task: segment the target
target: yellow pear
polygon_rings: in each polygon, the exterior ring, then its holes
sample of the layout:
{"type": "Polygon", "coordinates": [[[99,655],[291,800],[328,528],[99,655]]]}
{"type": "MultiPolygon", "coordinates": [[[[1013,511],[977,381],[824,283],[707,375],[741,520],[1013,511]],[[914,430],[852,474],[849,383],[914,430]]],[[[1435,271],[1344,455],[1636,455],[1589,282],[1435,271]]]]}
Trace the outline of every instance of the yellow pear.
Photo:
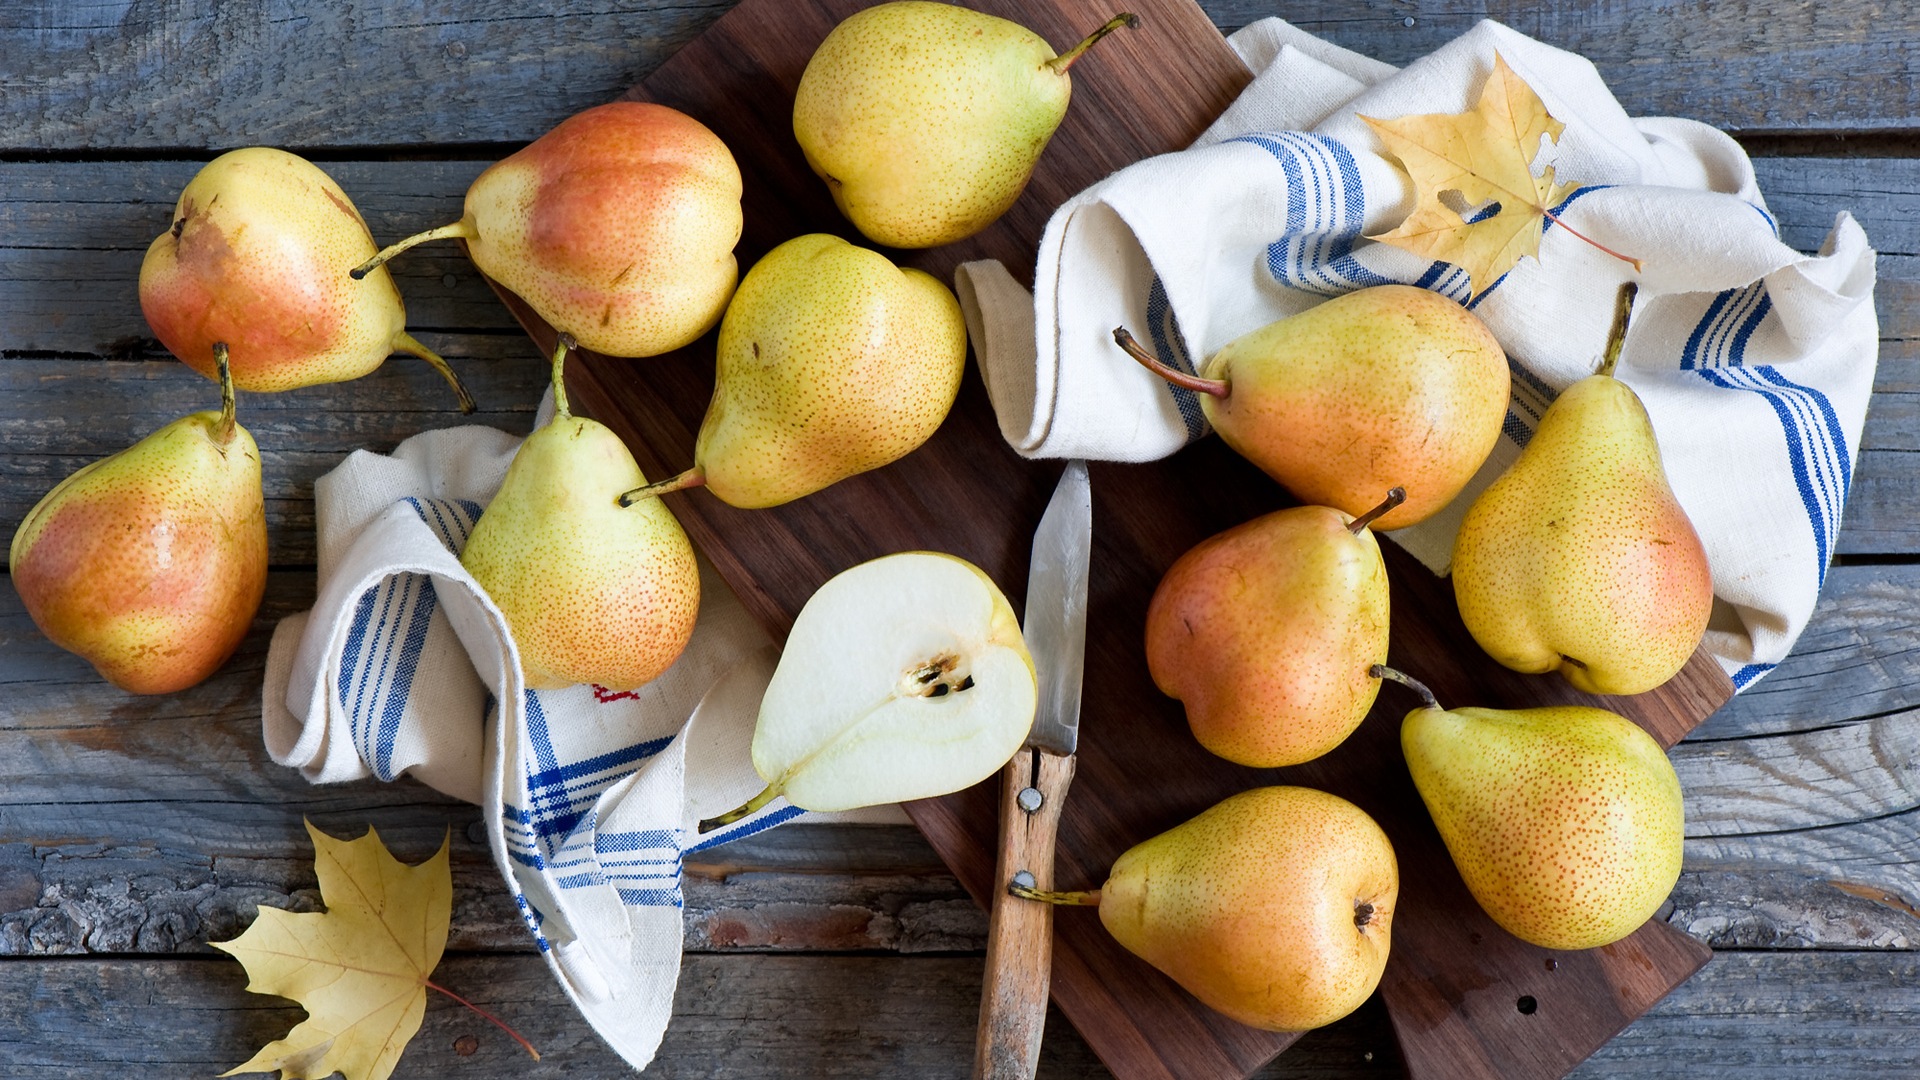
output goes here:
{"type": "Polygon", "coordinates": [[[737,265],[732,252],[742,230],[742,179],[731,151],[709,128],[676,109],[652,103],[618,101],[581,111],[486,170],[469,187],[461,220],[403,239],[352,270],[356,278],[420,242],[453,237],[464,239],[469,256],[481,271],[523,299],[555,329],[572,335],[582,347],[617,357],[647,357],[671,351],[695,341],[718,320],[735,285],[737,265]]]}
{"type": "Polygon", "coordinates": [[[1094,892],[1042,892],[1016,885],[1008,891],[1037,901],[1098,906],[1102,923],[1117,942],[1163,972],[1208,1006],[1241,1023],[1268,1030],[1303,1031],[1329,1024],[1356,1009],[1376,988],[1387,961],[1399,882],[1396,858],[1388,838],[1369,815],[1343,798],[1305,787],[1262,787],[1236,794],[1186,822],[1126,850],[1115,862],[1104,885],[1094,892]]]}
{"type": "Polygon", "coordinates": [[[1174,370],[1140,347],[1124,329],[1115,330],[1116,341],[1136,360],[1174,384],[1197,392],[1203,415],[1226,443],[1281,484],[1303,503],[1330,506],[1357,516],[1369,509],[1389,487],[1404,486],[1407,500],[1374,524],[1377,530],[1394,530],[1424,520],[1448,504],[1482,465],[1498,439],[1510,399],[1510,377],[1503,350],[1482,322],[1459,304],[1435,293],[1409,286],[1382,285],[1345,294],[1236,338],[1205,361],[1197,376],[1174,370]]]}
{"type": "Polygon", "coordinates": [[[311,162],[277,149],[254,146],[220,155],[201,169],[179,195],[170,228],[152,241],[138,276],[141,309],[159,341],[184,362],[208,378],[217,378],[214,343],[228,346],[233,383],[242,390],[270,392],[353,379],[369,373],[397,350],[426,359],[452,386],[464,411],[473,412],[473,401],[445,361],[404,331],[405,313],[399,292],[385,270],[354,281],[346,272],[376,250],[366,225],[339,185],[311,162]]]}
{"type": "Polygon", "coordinates": [[[1712,610],[1712,580],[1703,545],[1667,482],[1651,423],[1635,392],[1610,374],[1625,330],[1624,303],[1603,372],[1575,382],[1550,405],[1521,455],[1468,509],[1456,538],[1451,571],[1458,608],[1469,632],[1490,657],[1523,673],[1560,670],[1570,683],[1589,694],[1635,694],[1656,688],[1677,673],[1699,646],[1712,610]]]}
{"type": "Polygon", "coordinates": [[[898,459],[925,442],[944,420],[958,390],[966,353],[966,328],[954,294],[939,280],[919,270],[896,268],[886,257],[827,234],[809,234],[785,242],[763,257],[747,274],[729,305],[719,333],[714,394],[696,440],[693,469],[627,495],[625,502],[703,484],[725,502],[745,509],[779,505],[898,459]]]}
{"type": "Polygon", "coordinates": [[[214,360],[223,385],[223,409],[184,416],[116,454],[83,467],[56,486],[25,517],[10,544],[11,579],[33,621],[56,644],[87,659],[110,683],[134,693],[167,693],[195,685],[217,670],[241,643],[262,600],[266,578],[267,548],[259,453],[251,435],[236,422],[226,348],[215,345],[214,360]]]}
{"type": "Polygon", "coordinates": [[[1383,668],[1383,673],[1415,687],[1428,701],[1403,719],[1402,746],[1412,778],[1469,891],[1494,921],[1523,941],[1547,948],[1570,950],[1603,946],[1629,935],[1655,913],[1673,889],[1682,865],[1684,828],[1681,786],[1665,752],[1643,729],[1613,712],[1582,706],[1556,706],[1515,710],[1464,707],[1444,711],[1424,685],[1383,668]]]}
{"type": "Polygon", "coordinates": [[[956,5],[905,0],[863,9],[837,25],[811,57],[796,92],[792,128],[809,165],[827,184],[838,207],[863,234],[881,245],[920,249],[954,242],[978,232],[1001,216],[1020,196],[1043,149],[1065,115],[1072,90],[1068,69],[1091,45],[1119,26],[1139,23],[1133,15],[1117,16],[1061,57],[1038,35],[1014,22],[956,5]]]}
{"type": "Polygon", "coordinates": [[[500,488],[470,535],[460,560],[505,617],[517,645],[526,685],[539,690],[589,682],[612,690],[632,690],[663,673],[682,652],[694,628],[699,599],[698,569],[692,547],[674,516],[658,499],[630,509],[620,506],[619,495],[645,479],[624,443],[606,426],[570,413],[562,379],[563,361],[573,342],[564,335],[553,357],[554,417],[519,447],[500,488]]]}
{"type": "Polygon", "coordinates": [[[1267,514],[1208,539],[1182,556],[1165,574],[1149,605],[1146,620],[1146,655],[1150,672],[1161,691],[1182,701],[1195,738],[1214,754],[1247,766],[1277,768],[1321,756],[1345,739],[1363,721],[1380,687],[1370,668],[1387,660],[1390,609],[1386,573],[1377,542],[1367,525],[1396,506],[1403,495],[1397,488],[1387,500],[1359,520],[1327,507],[1296,507],[1267,514]]]}

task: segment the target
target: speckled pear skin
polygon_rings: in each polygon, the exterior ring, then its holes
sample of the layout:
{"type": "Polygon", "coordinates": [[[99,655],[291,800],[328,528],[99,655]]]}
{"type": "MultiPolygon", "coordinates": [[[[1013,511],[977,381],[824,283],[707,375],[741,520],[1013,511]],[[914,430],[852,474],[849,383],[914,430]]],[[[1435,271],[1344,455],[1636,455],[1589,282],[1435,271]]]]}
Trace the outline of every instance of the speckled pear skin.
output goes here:
{"type": "Polygon", "coordinates": [[[739,508],[776,506],[900,458],[925,442],[944,420],[957,394],[966,356],[966,327],[956,299],[942,282],[919,270],[897,268],[884,256],[827,234],[808,234],[778,245],[749,271],[729,307],[718,338],[715,392],[696,441],[695,460],[714,495],[739,508]]]}
{"type": "Polygon", "coordinates": [[[1206,1005],[1241,1023],[1268,1030],[1303,1031],[1329,1024],[1356,1009],[1375,990],[1388,958],[1398,886],[1397,863],[1389,840],[1372,818],[1348,801],[1308,787],[1265,787],[1242,792],[1120,855],[1100,891],[1099,917],[1116,941],[1179,983],[1206,1005]]]}
{"type": "Polygon", "coordinates": [[[1199,371],[1204,377],[1227,381],[1231,393],[1224,400],[1200,394],[1201,410],[1224,441],[1305,503],[1331,506],[1357,516],[1373,506],[1390,487],[1405,486],[1407,500],[1374,523],[1377,530],[1393,530],[1424,520],[1450,503],[1487,458],[1499,436],[1510,398],[1510,377],[1503,350],[1480,319],[1447,297],[1409,286],[1383,285],[1348,293],[1239,337],[1208,358],[1199,371]]]}
{"type": "Polygon", "coordinates": [[[1551,404],[1519,459],[1469,507],[1456,538],[1452,567],[1454,591],[1463,621],[1475,640],[1499,663],[1522,672],[1560,671],[1573,686],[1592,694],[1636,694],[1658,687],[1681,669],[1700,644],[1712,611],[1712,580],[1703,544],[1669,487],[1647,413],[1632,389],[1611,376],[1595,374],[1570,386],[1551,404]]]}
{"type": "Polygon", "coordinates": [[[825,180],[840,211],[870,240],[897,248],[923,248],[954,242],[977,233],[1002,215],[1022,194],[1038,158],[1066,113],[1071,93],[1070,76],[1043,66],[1057,55],[1045,40],[1017,23],[955,5],[908,0],[866,8],[838,24],[810,58],[796,93],[792,126],[809,166],[825,180]]]}
{"type": "Polygon", "coordinates": [[[480,175],[468,189],[464,216],[477,234],[468,239],[469,256],[482,271],[521,297],[556,329],[573,334],[582,347],[612,356],[647,358],[692,343],[721,317],[739,273],[733,251],[742,230],[742,178],[731,152],[711,130],[680,111],[650,103],[614,102],[581,111],[480,175]]]}
{"type": "Polygon", "coordinates": [[[10,577],[33,621],[54,643],[89,660],[104,678],[122,689],[141,694],[173,693],[201,682],[221,666],[245,637],[265,591],[267,551],[259,453],[252,437],[237,424],[227,442],[220,441],[220,412],[201,412],[174,421],[129,448],[84,467],[57,485],[26,516],[10,543],[10,577]]]}
{"type": "Polygon", "coordinates": [[[405,314],[400,295],[384,267],[354,281],[347,272],[376,253],[368,228],[339,185],[312,163],[278,149],[255,147],[224,153],[201,169],[180,194],[169,228],[148,247],[139,276],[139,297],[144,316],[160,342],[197,372],[217,381],[213,344],[227,342],[234,385],[243,390],[269,392],[353,379],[372,371],[403,345],[405,314]]]}
{"type": "Polygon", "coordinates": [[[1377,540],[1365,528],[1356,536],[1346,526],[1353,519],[1332,508],[1308,506],[1277,511],[1218,534],[1187,552],[1166,572],[1149,605],[1146,622],[1146,655],[1150,672],[1161,691],[1182,701],[1195,738],[1214,754],[1252,767],[1278,767],[1312,760],[1337,746],[1358,726],[1375,700],[1380,684],[1368,668],[1385,662],[1388,647],[1389,609],[1387,579],[1377,540]]]}
{"type": "Polygon", "coordinates": [[[1578,705],[1515,710],[1416,708],[1402,723],[1402,745],[1414,783],[1470,892],[1494,921],[1520,939],[1546,948],[1570,950],[1598,947],[1626,937],[1650,918],[1670,894],[1681,870],[1684,829],[1681,787],[1666,754],[1644,730],[1614,713],[1578,705]]]}
{"type": "Polygon", "coordinates": [[[590,682],[611,690],[633,690],[664,672],[682,652],[694,628],[699,600],[698,569],[690,542],[669,509],[657,498],[621,508],[618,495],[646,482],[628,449],[608,427],[582,417],[559,417],[530,436],[515,455],[501,487],[470,535],[460,560],[504,615],[517,643],[527,686],[543,690],[590,682]]]}

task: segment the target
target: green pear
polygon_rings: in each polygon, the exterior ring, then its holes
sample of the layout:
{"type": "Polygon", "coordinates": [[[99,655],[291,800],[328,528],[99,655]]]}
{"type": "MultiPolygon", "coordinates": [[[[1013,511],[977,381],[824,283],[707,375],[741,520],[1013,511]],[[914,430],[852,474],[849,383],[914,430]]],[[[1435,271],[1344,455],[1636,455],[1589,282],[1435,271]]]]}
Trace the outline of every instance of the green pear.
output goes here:
{"type": "Polygon", "coordinates": [[[958,241],[979,232],[1001,216],[1020,196],[1040,155],[1065,115],[1072,90],[1068,69],[1093,44],[1119,26],[1138,26],[1135,15],[1119,15],[1060,57],[1044,39],[1017,23],[955,5],[908,0],[869,7],[842,21],[816,49],[802,76],[794,102],[793,130],[808,163],[827,184],[840,211],[870,240],[896,248],[925,248],[958,241]]]}
{"type": "Polygon", "coordinates": [[[159,341],[184,362],[208,378],[217,378],[214,343],[228,345],[234,385],[243,390],[269,392],[353,379],[369,373],[397,350],[423,358],[453,387],[463,411],[473,412],[473,400],[444,360],[404,331],[404,305],[390,275],[384,271],[356,282],[344,272],[374,253],[374,245],[363,219],[337,183],[311,162],[277,149],[255,147],[226,152],[203,167],[180,193],[170,227],[152,242],[142,262],[138,285],[141,309],[159,341]]]}
{"type": "Polygon", "coordinates": [[[699,576],[694,552],[678,521],[658,499],[630,509],[620,506],[619,494],[645,479],[623,441],[603,424],[571,415],[562,377],[564,358],[574,342],[563,335],[552,360],[555,416],[520,446],[499,489],[469,536],[460,560],[505,617],[517,645],[526,686],[539,690],[589,682],[613,690],[633,690],[664,672],[682,652],[694,628],[699,600],[699,576]]]}
{"type": "Polygon", "coordinates": [[[1102,888],[1089,892],[1044,892],[1016,884],[1007,891],[1019,897],[1061,904],[1097,905],[1102,923],[1117,942],[1169,976],[1206,1005],[1239,1022],[1270,1031],[1305,1031],[1334,1022],[1358,1007],[1377,987],[1388,958],[1399,879],[1393,847],[1376,822],[1356,805],[1331,794],[1305,787],[1262,787],[1236,794],[1186,822],[1126,850],[1115,862],[1102,888]]]}
{"type": "Polygon", "coordinates": [[[90,661],[108,682],[134,693],[168,693],[198,684],[222,665],[245,637],[265,591],[267,548],[259,452],[251,435],[237,423],[226,346],[216,343],[212,354],[223,388],[223,409],[192,414],[170,423],[125,450],[83,467],[56,486],[24,518],[10,544],[10,577],[32,619],[54,643],[90,661]]]}
{"type": "Polygon", "coordinates": [[[1307,761],[1333,749],[1361,723],[1375,699],[1380,681],[1369,670],[1387,659],[1390,605],[1386,571],[1369,523],[1398,505],[1404,493],[1397,489],[1359,520],[1327,507],[1303,506],[1270,513],[1208,539],[1182,556],[1165,574],[1147,609],[1146,654],[1150,674],[1161,691],[1182,701],[1195,738],[1214,754],[1251,767],[1279,767],[1307,761]]]}
{"type": "Polygon", "coordinates": [[[919,270],[896,268],[886,257],[827,234],[808,234],[781,244],[754,264],[729,305],[718,337],[715,391],[696,440],[693,469],[626,496],[628,501],[703,484],[725,502],[745,509],[779,505],[898,459],[925,442],[944,420],[958,391],[966,354],[966,327],[954,294],[939,280],[919,270]]]}
{"type": "Polygon", "coordinates": [[[768,786],[748,804],[701,825],[703,832],[749,815],[780,796],[805,809],[832,811],[937,796],[971,786],[999,770],[1018,750],[1033,725],[1038,685],[1018,620],[1004,594],[986,573],[965,560],[937,552],[907,552],[870,560],[834,576],[810,597],[796,618],[759,709],[752,745],[753,764],[768,786]]]}
{"type": "Polygon", "coordinates": [[[1468,508],[1456,538],[1451,569],[1456,600],[1465,626],[1484,650],[1503,665],[1525,673],[1558,670],[1579,690],[1600,694],[1635,694],[1656,688],[1680,671],[1702,640],[1712,609],[1712,580],[1703,544],[1669,486],[1647,411],[1631,388],[1610,375],[1625,331],[1627,295],[1603,371],[1572,384],[1550,405],[1518,460],[1468,508]]]}
{"type": "Polygon", "coordinates": [[[1236,338],[1203,362],[1197,376],[1172,369],[1138,345],[1123,328],[1114,338],[1133,358],[1175,385],[1198,392],[1202,413],[1227,444],[1285,487],[1303,503],[1329,506],[1356,515],[1367,511],[1389,487],[1404,486],[1407,500],[1374,524],[1378,530],[1393,530],[1424,520],[1445,507],[1481,467],[1499,437],[1510,398],[1510,376],[1502,347],[1476,316],[1448,298],[1411,286],[1383,285],[1350,292],[1236,338]]]}
{"type": "Polygon", "coordinates": [[[1631,934],[1661,907],[1677,880],[1683,859],[1683,805],[1679,780],[1664,751],[1643,729],[1613,712],[1582,706],[1555,706],[1516,710],[1465,708],[1444,710],[1424,686],[1388,668],[1381,673],[1414,687],[1427,701],[1404,718],[1400,739],[1412,779],[1469,891],[1493,920],[1520,939],[1546,948],[1570,950],[1603,946],[1631,934]]]}
{"type": "Polygon", "coordinates": [[[459,237],[477,268],[522,299],[555,329],[572,335],[582,347],[610,356],[649,357],[688,345],[707,331],[720,316],[735,285],[738,265],[732,252],[742,230],[742,178],[730,150],[710,129],[678,110],[652,103],[616,101],[571,116],[527,146],[487,169],[470,184],[461,220],[394,243],[351,271],[356,278],[417,243],[459,237]]]}

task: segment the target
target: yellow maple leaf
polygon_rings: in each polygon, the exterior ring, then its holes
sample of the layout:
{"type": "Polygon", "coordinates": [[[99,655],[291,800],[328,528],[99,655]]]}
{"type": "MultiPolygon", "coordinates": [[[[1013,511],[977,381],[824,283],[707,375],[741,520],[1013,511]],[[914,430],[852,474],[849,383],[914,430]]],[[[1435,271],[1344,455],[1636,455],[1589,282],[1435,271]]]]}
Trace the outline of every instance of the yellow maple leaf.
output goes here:
{"type": "MultiPolygon", "coordinates": [[[[1416,207],[1410,216],[1391,232],[1369,237],[1429,258],[1453,263],[1468,271],[1472,293],[1481,293],[1525,256],[1537,256],[1543,221],[1576,185],[1557,183],[1551,165],[1536,177],[1531,169],[1545,139],[1555,143],[1565,126],[1550,115],[1535,91],[1496,54],[1494,67],[1473,109],[1462,114],[1422,114],[1387,120],[1361,116],[1401,162],[1416,186],[1416,207]],[[1497,212],[1462,214],[1497,202],[1497,212]]],[[[1594,243],[1610,254],[1638,263],[1594,243]]]]}
{"type": "Polygon", "coordinates": [[[291,998],[305,1007],[309,1017],[246,1063],[222,1075],[279,1070],[284,1080],[320,1080],[338,1071],[349,1080],[385,1080],[421,1024],[430,975],[442,957],[452,910],[448,844],[433,857],[411,868],[394,859],[371,828],[357,841],[339,841],[306,823],[315,846],[315,866],[326,913],[292,913],[262,906],[254,923],[238,939],[213,945],[239,958],[250,976],[249,991],[291,998]]]}

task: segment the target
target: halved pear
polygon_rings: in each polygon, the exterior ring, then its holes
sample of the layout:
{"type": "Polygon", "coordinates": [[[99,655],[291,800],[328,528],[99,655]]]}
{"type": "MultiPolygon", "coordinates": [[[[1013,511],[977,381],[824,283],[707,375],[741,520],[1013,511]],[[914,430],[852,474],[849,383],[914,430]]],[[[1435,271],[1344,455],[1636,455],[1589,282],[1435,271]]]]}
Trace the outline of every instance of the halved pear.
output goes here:
{"type": "Polygon", "coordinates": [[[761,704],[752,746],[753,763],[768,787],[742,808],[702,824],[703,831],[745,817],[781,795],[804,809],[832,811],[942,795],[972,785],[998,771],[1022,745],[1032,725],[1038,698],[1034,669],[1014,612],[1002,592],[984,572],[965,560],[939,553],[908,552],[875,559],[842,572],[820,588],[800,611],[761,704]]]}

